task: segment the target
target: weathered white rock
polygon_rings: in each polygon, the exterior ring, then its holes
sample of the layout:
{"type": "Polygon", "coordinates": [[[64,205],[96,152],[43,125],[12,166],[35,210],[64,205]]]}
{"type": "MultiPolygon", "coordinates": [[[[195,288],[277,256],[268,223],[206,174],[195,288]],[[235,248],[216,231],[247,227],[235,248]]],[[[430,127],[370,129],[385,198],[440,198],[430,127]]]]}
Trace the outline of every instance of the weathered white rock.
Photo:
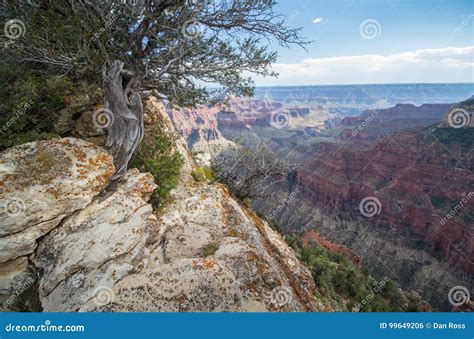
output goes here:
{"type": "Polygon", "coordinates": [[[67,138],[45,141],[33,142],[11,148],[0,154],[0,263],[34,252],[36,245],[36,239],[44,235],[56,227],[62,219],[75,211],[83,208],[91,202],[92,198],[101,192],[108,183],[114,169],[111,157],[102,149],[92,144],[76,139],[67,138]]]}
{"type": "Polygon", "coordinates": [[[36,275],[29,265],[27,257],[21,257],[16,259],[0,264],[0,311],[14,310],[15,302],[17,301],[17,297],[28,290],[32,286],[36,279],[36,275]]]}
{"type": "Polygon", "coordinates": [[[81,308],[81,311],[118,311],[125,312],[148,311],[163,312],[204,311],[208,310],[221,311],[237,311],[241,310],[242,297],[238,283],[230,270],[216,261],[204,259],[180,259],[170,264],[160,265],[156,270],[145,270],[143,273],[129,276],[117,284],[113,289],[108,291],[109,299],[102,300],[99,295],[94,298],[81,308]]]}
{"type": "Polygon", "coordinates": [[[36,266],[44,270],[40,282],[39,292],[42,305],[45,311],[69,311],[76,310],[94,295],[95,288],[111,286],[138,267],[147,255],[145,244],[150,233],[148,220],[152,212],[152,207],[146,203],[156,186],[151,175],[141,174],[136,170],[130,170],[109,192],[96,198],[85,208],[66,218],[61,225],[49,234],[40,242],[35,259],[36,266]]]}
{"type": "MultiPolygon", "coordinates": [[[[177,148],[182,154],[186,162],[181,182],[170,196],[170,202],[157,215],[158,220],[152,223],[153,235],[149,238],[147,248],[151,252],[146,266],[113,285],[96,286],[95,295],[81,306],[80,311],[123,311],[138,312],[169,311],[304,311],[331,310],[331,308],[316,302],[314,297],[315,285],[310,273],[298,260],[282,238],[250,210],[240,205],[229,193],[225,186],[218,184],[195,183],[189,174],[196,166],[182,140],[178,140],[177,148]]],[[[171,129],[169,119],[160,105],[156,106],[154,100],[148,100],[145,105],[149,120],[159,121],[171,129]]]]}
{"type": "Polygon", "coordinates": [[[280,236],[251,211],[239,205],[221,184],[210,185],[202,183],[188,182],[172,192],[171,202],[159,216],[154,227],[158,235],[149,246],[150,254],[147,266],[112,286],[107,284],[107,298],[94,297],[81,307],[81,311],[212,311],[309,311],[322,310],[314,301],[314,283],[308,270],[302,266],[280,236]]]}

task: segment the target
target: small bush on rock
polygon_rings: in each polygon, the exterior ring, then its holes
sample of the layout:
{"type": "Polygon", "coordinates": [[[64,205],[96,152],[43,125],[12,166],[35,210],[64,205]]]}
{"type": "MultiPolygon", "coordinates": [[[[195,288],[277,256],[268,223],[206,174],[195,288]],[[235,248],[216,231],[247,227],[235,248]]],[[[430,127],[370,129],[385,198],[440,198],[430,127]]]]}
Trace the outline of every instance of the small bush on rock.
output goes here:
{"type": "Polygon", "coordinates": [[[78,98],[85,95],[91,100],[98,100],[100,96],[95,85],[91,85],[81,81],[73,81],[66,76],[41,76],[26,69],[16,68],[0,61],[0,76],[3,80],[3,86],[0,86],[0,150],[17,145],[33,141],[49,139],[60,137],[54,127],[60,116],[60,111],[75,104],[78,98]]]}
{"type": "Polygon", "coordinates": [[[175,147],[176,137],[160,128],[159,126],[155,126],[148,132],[139,148],[132,165],[137,168],[142,172],[148,172],[153,175],[158,186],[154,192],[151,199],[152,205],[156,208],[167,198],[171,190],[176,187],[184,160],[175,147]]]}
{"type": "Polygon", "coordinates": [[[375,279],[366,271],[358,268],[342,254],[332,252],[314,242],[304,245],[300,239],[294,236],[285,236],[285,240],[295,252],[297,256],[310,270],[317,287],[317,297],[343,304],[348,311],[355,310],[366,312],[392,312],[423,311],[424,305],[421,300],[400,291],[396,286],[394,282],[388,279],[375,279]]]}
{"type": "Polygon", "coordinates": [[[199,167],[192,172],[192,176],[195,181],[199,182],[203,182],[210,183],[215,181],[216,177],[214,172],[211,168],[207,167],[199,167]]]}

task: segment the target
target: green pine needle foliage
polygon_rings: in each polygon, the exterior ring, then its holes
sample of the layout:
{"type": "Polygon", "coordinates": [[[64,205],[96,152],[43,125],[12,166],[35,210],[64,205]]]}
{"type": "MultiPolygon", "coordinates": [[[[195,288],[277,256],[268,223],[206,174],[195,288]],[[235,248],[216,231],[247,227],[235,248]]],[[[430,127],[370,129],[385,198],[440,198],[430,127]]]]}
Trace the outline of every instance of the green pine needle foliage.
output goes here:
{"type": "Polygon", "coordinates": [[[160,126],[156,126],[146,134],[149,135],[143,140],[133,161],[132,166],[136,167],[142,172],[149,172],[154,176],[157,187],[152,196],[151,202],[154,207],[158,208],[168,196],[171,190],[176,187],[184,161],[182,157],[175,147],[176,136],[163,130],[160,126]]]}

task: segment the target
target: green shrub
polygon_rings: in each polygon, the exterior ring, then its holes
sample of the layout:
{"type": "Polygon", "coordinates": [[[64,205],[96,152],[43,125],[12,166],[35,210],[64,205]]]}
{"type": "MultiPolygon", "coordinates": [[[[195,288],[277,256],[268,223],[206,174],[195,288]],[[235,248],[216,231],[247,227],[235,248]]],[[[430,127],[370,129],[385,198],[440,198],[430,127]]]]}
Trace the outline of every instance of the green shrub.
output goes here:
{"type": "Polygon", "coordinates": [[[59,116],[58,111],[68,106],[68,99],[86,93],[96,99],[97,90],[93,90],[94,86],[79,82],[74,83],[65,76],[61,77],[38,75],[27,70],[0,62],[0,77],[2,81],[0,88],[0,150],[16,145],[31,141],[54,138],[59,136],[54,130],[54,126],[59,116]]]}
{"type": "Polygon", "coordinates": [[[215,181],[216,177],[214,172],[211,168],[207,167],[199,167],[193,171],[192,174],[193,179],[198,182],[204,182],[211,183],[215,181]]]}
{"type": "Polygon", "coordinates": [[[175,148],[176,137],[159,127],[155,127],[150,131],[148,131],[146,136],[142,142],[134,159],[132,164],[142,172],[148,172],[152,174],[158,187],[153,193],[151,201],[154,207],[157,208],[169,194],[172,189],[176,187],[184,161],[181,155],[175,148]]]}
{"type": "Polygon", "coordinates": [[[419,311],[421,308],[419,304],[419,300],[411,300],[400,292],[393,281],[386,279],[382,282],[375,279],[365,270],[360,269],[353,264],[345,255],[332,252],[313,242],[305,246],[300,239],[294,236],[285,236],[285,239],[288,244],[295,252],[298,258],[310,269],[317,288],[317,297],[325,300],[344,304],[349,311],[356,305],[360,305],[360,310],[364,312],[382,312],[419,311]]]}

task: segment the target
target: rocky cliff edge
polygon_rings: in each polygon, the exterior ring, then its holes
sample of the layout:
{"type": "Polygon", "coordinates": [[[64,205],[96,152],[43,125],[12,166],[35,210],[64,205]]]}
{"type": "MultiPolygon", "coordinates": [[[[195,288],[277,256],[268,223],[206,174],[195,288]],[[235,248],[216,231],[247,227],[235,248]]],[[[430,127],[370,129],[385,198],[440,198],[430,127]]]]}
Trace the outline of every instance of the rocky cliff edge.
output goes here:
{"type": "MultiPolygon", "coordinates": [[[[190,175],[195,165],[183,139],[178,139],[176,146],[185,160],[180,183],[172,192],[170,202],[156,212],[148,202],[157,184],[151,175],[132,169],[118,182],[108,184],[114,171],[111,157],[100,147],[80,139],[66,138],[30,143],[8,149],[0,155],[0,300],[3,310],[84,311],[320,311],[331,309],[314,298],[315,286],[310,273],[298,260],[283,239],[249,209],[237,202],[224,185],[195,182],[190,175]]],[[[161,104],[154,97],[145,101],[146,120],[147,125],[159,123],[174,131],[173,126],[161,104]]]]}

